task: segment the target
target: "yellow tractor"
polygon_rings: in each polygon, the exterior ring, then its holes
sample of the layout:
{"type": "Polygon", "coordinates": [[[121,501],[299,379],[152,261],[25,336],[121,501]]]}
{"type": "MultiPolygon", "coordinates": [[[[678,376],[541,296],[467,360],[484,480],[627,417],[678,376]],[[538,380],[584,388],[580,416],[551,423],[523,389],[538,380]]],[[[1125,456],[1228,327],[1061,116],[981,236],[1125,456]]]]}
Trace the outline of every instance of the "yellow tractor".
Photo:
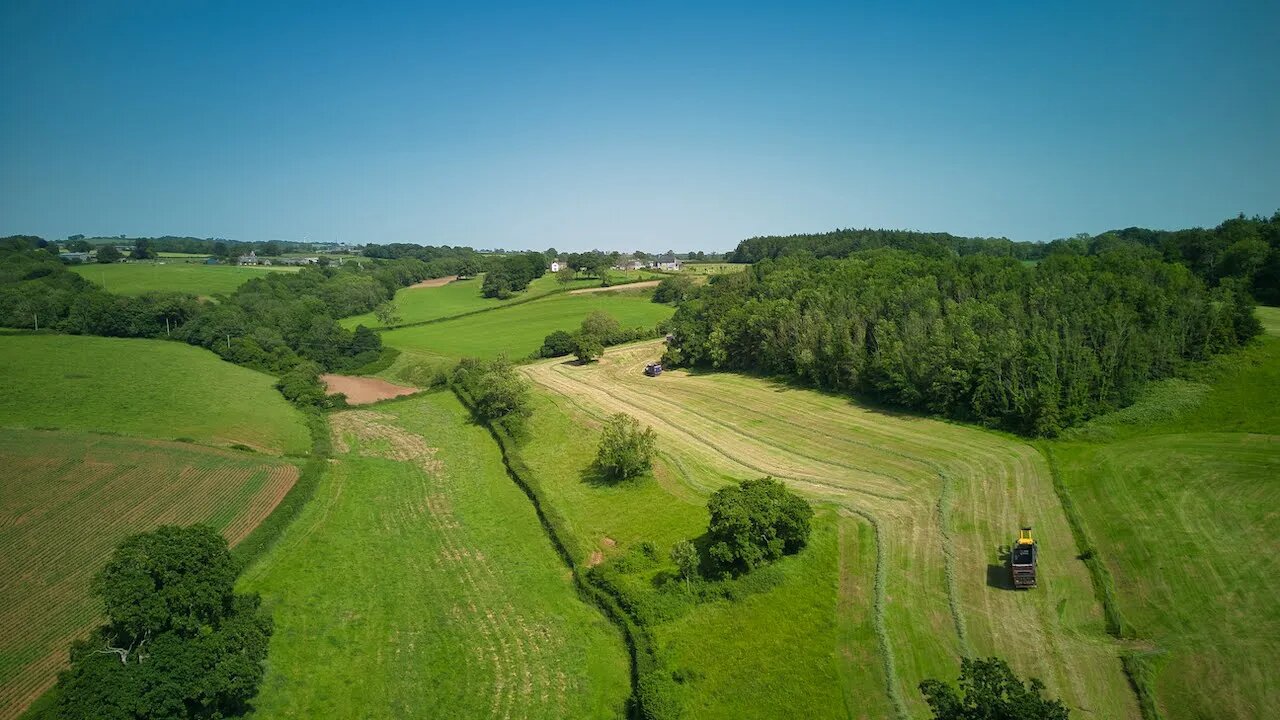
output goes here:
{"type": "Polygon", "coordinates": [[[1021,528],[1018,540],[1010,551],[1010,563],[1013,585],[1015,589],[1027,589],[1034,588],[1037,583],[1037,569],[1038,549],[1035,541],[1032,536],[1030,525],[1021,528]]]}

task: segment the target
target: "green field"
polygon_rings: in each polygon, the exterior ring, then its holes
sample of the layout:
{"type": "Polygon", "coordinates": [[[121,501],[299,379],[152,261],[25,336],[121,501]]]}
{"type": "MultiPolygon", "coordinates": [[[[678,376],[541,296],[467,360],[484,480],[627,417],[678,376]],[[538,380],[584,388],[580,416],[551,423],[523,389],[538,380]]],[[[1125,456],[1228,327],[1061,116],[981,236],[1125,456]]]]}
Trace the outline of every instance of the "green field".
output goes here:
{"type": "Polygon", "coordinates": [[[727,479],[769,475],[785,480],[824,507],[813,547],[779,566],[777,586],[737,603],[713,603],[658,625],[655,634],[676,667],[694,668],[698,675],[679,686],[692,717],[743,717],[762,707],[806,717],[921,717],[925,709],[916,685],[926,677],[954,677],[961,654],[1000,654],[1019,672],[1039,677],[1077,712],[1115,718],[1137,717],[1137,705],[1119,663],[1120,646],[1107,636],[1088,576],[1054,492],[1048,465],[1034,448],[1014,438],[972,428],[864,409],[846,399],[737,375],[671,372],[649,379],[640,370],[662,351],[658,342],[611,350],[602,362],[584,367],[552,361],[530,366],[527,372],[547,393],[530,425],[539,429],[527,452],[581,541],[580,557],[607,535],[620,552],[643,537],[666,549],[675,539],[700,533],[706,494],[727,479]],[[664,458],[652,483],[618,488],[583,484],[598,418],[622,410],[657,429],[664,458]],[[1042,585],[1031,593],[1008,591],[999,549],[1010,542],[1023,522],[1033,523],[1042,546],[1042,585]],[[884,563],[879,584],[874,556],[884,563]],[[563,449],[577,442],[577,455],[563,449]]]}
{"type": "Polygon", "coordinates": [[[179,261],[169,262],[136,262],[105,264],[82,264],[68,266],[75,272],[113,293],[124,295],[138,295],[153,291],[167,291],[188,293],[198,296],[207,296],[230,293],[248,280],[270,272],[295,272],[301,268],[294,266],[269,267],[214,265],[179,261]]]}
{"type": "MultiPolygon", "coordinates": [[[[281,459],[179,443],[97,435],[90,433],[0,429],[0,532],[0,641],[0,718],[13,718],[53,684],[73,640],[86,634],[98,621],[99,605],[89,595],[90,581],[123,537],[167,523],[207,523],[222,531],[233,544],[246,536],[273,509],[299,476],[297,466],[281,459]]],[[[99,422],[109,424],[110,417],[104,415],[99,422]]]]}
{"type": "Polygon", "coordinates": [[[750,263],[716,263],[684,262],[681,267],[681,272],[690,274],[701,275],[706,275],[723,274],[736,272],[740,272],[750,267],[750,263]]]}
{"type": "MultiPolygon", "coordinates": [[[[504,300],[483,297],[480,292],[484,276],[454,281],[439,287],[404,288],[396,292],[395,303],[401,319],[398,325],[409,325],[524,302],[563,290],[597,287],[601,284],[599,279],[580,279],[561,284],[554,275],[548,274],[531,282],[527,290],[504,300]]],[[[360,324],[373,328],[383,327],[372,312],[363,315],[347,318],[342,321],[343,326],[353,329],[360,324]]],[[[609,278],[615,283],[649,278],[653,273],[612,271],[609,278]]]]}
{"type": "Polygon", "coordinates": [[[1153,386],[1134,407],[1095,421],[1075,435],[1082,439],[1051,443],[1063,480],[1115,582],[1119,609],[1138,649],[1147,651],[1155,669],[1154,694],[1164,716],[1173,720],[1208,718],[1261,718],[1280,706],[1280,687],[1275,680],[1275,659],[1280,653],[1280,502],[1280,339],[1265,338],[1258,345],[1213,361],[1198,382],[1171,381],[1153,386]]]}
{"type": "Polygon", "coordinates": [[[505,473],[498,447],[451,393],[438,393],[331,415],[339,460],[323,481],[315,497],[274,548],[241,579],[243,588],[262,593],[275,618],[268,673],[257,699],[255,717],[440,717],[595,718],[619,716],[629,691],[627,658],[618,633],[603,615],[577,598],[569,573],[552,548],[527,499],[505,473]]]}
{"type": "Polygon", "coordinates": [[[1257,315],[1262,323],[1266,334],[1274,336],[1280,336],[1280,308],[1274,307],[1257,307],[1257,315]]]}
{"type": "Polygon", "coordinates": [[[560,294],[490,312],[419,326],[394,329],[381,333],[384,344],[402,351],[410,358],[416,356],[456,358],[468,356],[490,358],[505,354],[513,358],[523,357],[539,349],[546,335],[556,330],[574,330],[591,311],[604,310],[617,319],[623,327],[645,326],[649,328],[672,315],[673,307],[651,302],[652,287],[641,291],[620,290],[604,293],[560,294]]]}
{"type": "Polygon", "coordinates": [[[6,387],[0,395],[0,427],[99,431],[162,439],[190,439],[207,444],[224,446],[239,444],[270,453],[305,453],[310,445],[302,415],[274,389],[274,377],[225,362],[207,350],[169,341],[13,333],[0,335],[0,366],[6,367],[6,387]]]}

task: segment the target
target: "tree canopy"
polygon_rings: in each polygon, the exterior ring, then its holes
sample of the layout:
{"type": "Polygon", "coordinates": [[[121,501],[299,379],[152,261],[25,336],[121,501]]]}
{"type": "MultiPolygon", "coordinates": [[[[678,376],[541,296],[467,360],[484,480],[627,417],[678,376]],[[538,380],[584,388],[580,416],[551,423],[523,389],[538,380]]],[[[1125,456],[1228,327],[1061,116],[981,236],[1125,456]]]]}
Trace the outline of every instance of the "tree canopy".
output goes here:
{"type": "Polygon", "coordinates": [[[163,526],[152,532],[133,536],[123,541],[93,583],[93,593],[102,601],[108,621],[87,640],[78,642],[72,647],[70,668],[60,675],[57,696],[57,716],[68,719],[89,717],[123,720],[138,718],[223,718],[243,715],[261,680],[272,627],[270,617],[260,610],[258,596],[236,595],[233,587],[239,569],[221,535],[206,526],[181,527],[163,526]]]}
{"type": "Polygon", "coordinates": [[[708,532],[710,557],[726,572],[745,572],[800,550],[805,546],[809,535],[813,510],[805,500],[789,490],[779,481],[769,478],[746,480],[735,486],[724,487],[714,493],[708,503],[710,518],[708,532]]]}
{"type": "Polygon", "coordinates": [[[1068,720],[1068,709],[1059,700],[1042,697],[1043,683],[1035,677],[1026,683],[1019,679],[1002,659],[992,658],[963,658],[957,688],[936,679],[926,680],[920,684],[920,689],[933,714],[933,720],[1068,720]]]}
{"type": "Polygon", "coordinates": [[[635,477],[650,470],[656,445],[656,434],[651,427],[642,428],[638,420],[624,413],[619,413],[610,417],[603,430],[596,460],[598,466],[608,477],[619,480],[635,477]]]}

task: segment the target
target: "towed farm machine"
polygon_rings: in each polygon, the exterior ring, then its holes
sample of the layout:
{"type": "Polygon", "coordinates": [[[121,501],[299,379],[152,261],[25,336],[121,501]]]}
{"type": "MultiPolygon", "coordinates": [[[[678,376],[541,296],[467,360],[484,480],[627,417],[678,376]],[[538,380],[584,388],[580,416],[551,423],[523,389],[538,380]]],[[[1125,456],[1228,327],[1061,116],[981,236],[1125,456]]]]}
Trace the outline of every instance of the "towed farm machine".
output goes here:
{"type": "Polygon", "coordinates": [[[1035,541],[1032,536],[1030,525],[1021,528],[1018,540],[1011,549],[1010,556],[1010,565],[1014,589],[1027,589],[1034,588],[1037,583],[1037,569],[1038,549],[1035,541]]]}

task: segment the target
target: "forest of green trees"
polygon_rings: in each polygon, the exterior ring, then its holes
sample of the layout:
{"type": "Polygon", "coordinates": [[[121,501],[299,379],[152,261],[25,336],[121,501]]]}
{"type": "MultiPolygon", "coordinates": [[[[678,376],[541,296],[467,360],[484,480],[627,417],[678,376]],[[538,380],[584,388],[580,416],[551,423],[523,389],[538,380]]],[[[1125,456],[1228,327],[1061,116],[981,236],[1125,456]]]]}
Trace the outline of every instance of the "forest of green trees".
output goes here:
{"type": "Polygon", "coordinates": [[[668,363],[762,372],[791,377],[826,389],[858,394],[903,407],[994,424],[1025,433],[1048,435],[1097,413],[1128,403],[1143,381],[1169,375],[1182,361],[1200,359],[1244,342],[1260,330],[1244,280],[1229,277],[1213,289],[1183,265],[1165,262],[1141,247],[1117,247],[1096,255],[1052,254],[1033,267],[1010,257],[921,253],[886,249],[859,251],[844,259],[816,259],[805,254],[760,262],[744,273],[717,277],[695,297],[681,304],[673,318],[668,363]]]}

